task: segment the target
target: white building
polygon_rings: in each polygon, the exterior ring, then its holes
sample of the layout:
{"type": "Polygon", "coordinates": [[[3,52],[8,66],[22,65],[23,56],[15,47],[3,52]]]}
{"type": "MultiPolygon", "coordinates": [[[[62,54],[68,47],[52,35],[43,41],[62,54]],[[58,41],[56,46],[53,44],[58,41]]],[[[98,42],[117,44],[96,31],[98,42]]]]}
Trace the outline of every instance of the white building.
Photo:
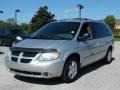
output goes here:
{"type": "Polygon", "coordinates": [[[120,29],[120,24],[115,24],[115,29],[120,29]]]}

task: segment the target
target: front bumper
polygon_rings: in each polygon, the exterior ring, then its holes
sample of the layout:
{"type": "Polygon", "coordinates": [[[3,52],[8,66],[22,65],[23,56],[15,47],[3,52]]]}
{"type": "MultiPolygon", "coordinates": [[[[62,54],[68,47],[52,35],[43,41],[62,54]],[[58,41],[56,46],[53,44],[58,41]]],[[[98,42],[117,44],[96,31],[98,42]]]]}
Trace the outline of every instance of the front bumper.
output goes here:
{"type": "Polygon", "coordinates": [[[6,65],[8,70],[13,73],[17,75],[32,77],[47,78],[60,77],[62,73],[64,65],[64,62],[60,62],[63,60],[46,61],[33,61],[30,63],[25,64],[17,62],[12,62],[14,61],[9,60],[9,57],[6,57],[5,61],[5,65],[6,65]]]}

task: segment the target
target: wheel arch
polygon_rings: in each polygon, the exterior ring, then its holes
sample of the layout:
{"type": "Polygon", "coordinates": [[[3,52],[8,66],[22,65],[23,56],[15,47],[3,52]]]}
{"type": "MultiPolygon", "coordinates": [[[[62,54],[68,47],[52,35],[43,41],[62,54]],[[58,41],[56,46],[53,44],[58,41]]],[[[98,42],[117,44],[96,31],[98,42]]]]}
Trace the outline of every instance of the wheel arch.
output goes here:
{"type": "Polygon", "coordinates": [[[63,72],[66,64],[69,60],[69,58],[73,57],[77,57],[78,58],[78,62],[77,60],[79,67],[80,65],[80,54],[76,53],[72,53],[68,55],[65,59],[65,63],[64,64],[62,74],[63,72]]]}
{"type": "Polygon", "coordinates": [[[113,46],[109,46],[108,49],[109,50],[113,51],[111,50],[113,50],[113,46]]]}

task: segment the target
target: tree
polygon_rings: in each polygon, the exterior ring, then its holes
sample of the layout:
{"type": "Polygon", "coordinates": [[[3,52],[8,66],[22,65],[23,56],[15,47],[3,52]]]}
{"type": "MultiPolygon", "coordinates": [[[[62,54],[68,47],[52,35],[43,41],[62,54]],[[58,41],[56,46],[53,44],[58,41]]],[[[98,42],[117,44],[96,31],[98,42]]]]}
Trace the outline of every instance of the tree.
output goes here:
{"type": "Polygon", "coordinates": [[[29,24],[23,23],[22,22],[20,26],[21,28],[22,29],[26,31],[28,31],[29,24]]]}
{"type": "Polygon", "coordinates": [[[113,31],[114,28],[114,24],[115,26],[116,21],[115,17],[112,15],[108,15],[105,19],[105,23],[107,23],[113,31]]]}
{"type": "Polygon", "coordinates": [[[31,22],[30,23],[32,29],[31,32],[35,31],[44,25],[48,23],[52,20],[53,20],[55,15],[48,11],[48,7],[46,6],[42,6],[44,7],[40,7],[36,13],[32,18],[31,22]]]}
{"type": "Polygon", "coordinates": [[[20,28],[20,25],[16,24],[16,22],[14,18],[8,18],[5,23],[5,27],[7,28],[11,28],[9,29],[14,28],[20,28]]]}
{"type": "Polygon", "coordinates": [[[5,28],[5,22],[1,20],[0,21],[0,28],[5,28]]]}
{"type": "Polygon", "coordinates": [[[10,18],[5,21],[0,21],[0,28],[5,29],[5,28],[8,29],[16,28],[20,28],[20,25],[16,25],[15,20],[14,22],[14,18],[10,18]]]}
{"type": "Polygon", "coordinates": [[[6,22],[12,24],[12,25],[16,24],[16,22],[14,18],[10,18],[6,20],[6,22]]]}

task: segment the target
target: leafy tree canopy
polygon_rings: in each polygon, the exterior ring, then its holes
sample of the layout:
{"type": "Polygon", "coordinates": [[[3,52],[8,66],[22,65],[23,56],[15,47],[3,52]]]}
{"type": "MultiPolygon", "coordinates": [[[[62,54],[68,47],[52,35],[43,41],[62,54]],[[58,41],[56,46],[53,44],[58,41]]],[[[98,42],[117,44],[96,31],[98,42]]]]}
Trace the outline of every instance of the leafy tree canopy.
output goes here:
{"type": "Polygon", "coordinates": [[[114,26],[116,22],[116,20],[114,16],[115,15],[109,15],[105,18],[105,22],[109,25],[112,30],[114,29],[114,26]]]}
{"type": "Polygon", "coordinates": [[[10,18],[6,20],[6,22],[14,25],[15,23],[16,25],[15,19],[14,18],[10,18]]]}
{"type": "Polygon", "coordinates": [[[32,30],[32,32],[35,31],[44,25],[48,23],[52,20],[53,20],[53,19],[55,15],[48,11],[48,7],[46,6],[42,6],[44,7],[40,7],[36,13],[32,18],[31,22],[30,22],[32,30]]]}
{"type": "Polygon", "coordinates": [[[54,17],[56,15],[52,14],[49,10],[48,12],[48,7],[46,6],[42,6],[44,7],[40,7],[36,13],[32,18],[30,22],[31,23],[25,24],[27,23],[16,24],[15,19],[13,18],[9,18],[5,21],[0,20],[0,28],[4,29],[4,28],[8,29],[7,28],[11,29],[12,28],[20,28],[28,32],[29,33],[33,33],[34,32],[44,25],[50,22],[55,20],[54,17]]]}

